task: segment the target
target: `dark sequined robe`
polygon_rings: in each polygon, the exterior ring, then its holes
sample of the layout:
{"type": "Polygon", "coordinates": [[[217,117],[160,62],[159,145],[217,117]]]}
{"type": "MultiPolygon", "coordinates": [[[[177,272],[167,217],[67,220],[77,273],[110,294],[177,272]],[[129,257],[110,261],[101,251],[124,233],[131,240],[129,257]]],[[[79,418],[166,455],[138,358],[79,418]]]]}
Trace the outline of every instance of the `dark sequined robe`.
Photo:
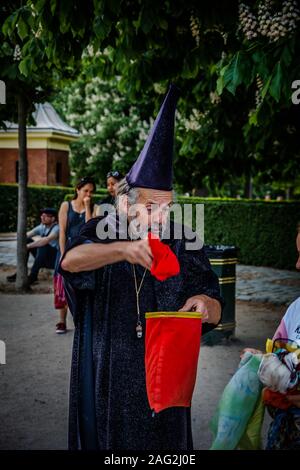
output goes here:
{"type": "MultiPolygon", "coordinates": [[[[144,338],[137,339],[135,330],[137,317],[136,312],[136,298],[132,266],[127,262],[119,262],[94,271],[77,273],[66,272],[60,266],[60,271],[64,278],[69,306],[74,318],[75,330],[73,349],[70,392],[69,435],[69,449],[185,451],[193,449],[190,409],[181,407],[167,409],[154,416],[148,404],[145,382],[144,349],[144,338]]],[[[179,275],[162,282],[157,280],[147,271],[140,295],[140,308],[142,315],[143,330],[145,331],[144,312],[149,311],[178,311],[189,297],[203,293],[221,301],[218,281],[203,250],[186,251],[184,240],[170,240],[166,241],[179,259],[181,270],[179,275]]],[[[96,233],[96,226],[100,218],[96,218],[89,221],[82,229],[80,235],[69,244],[66,251],[82,243],[99,242],[96,233]]],[[[140,266],[136,266],[138,284],[145,269],[140,266]]],[[[204,328],[204,333],[215,326],[206,324],[204,328]]]]}

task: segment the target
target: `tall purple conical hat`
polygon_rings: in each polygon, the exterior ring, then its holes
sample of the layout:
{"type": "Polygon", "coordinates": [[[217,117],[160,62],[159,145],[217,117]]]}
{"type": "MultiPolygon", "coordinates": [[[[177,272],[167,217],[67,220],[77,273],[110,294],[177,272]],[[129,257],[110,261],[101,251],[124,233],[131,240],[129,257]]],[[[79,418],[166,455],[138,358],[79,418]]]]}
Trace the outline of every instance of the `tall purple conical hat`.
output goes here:
{"type": "Polygon", "coordinates": [[[174,126],[176,105],[179,97],[179,90],[175,85],[171,84],[168,92],[165,98],[145,144],[138,158],[126,176],[129,186],[163,190],[172,190],[173,168],[174,126]]]}

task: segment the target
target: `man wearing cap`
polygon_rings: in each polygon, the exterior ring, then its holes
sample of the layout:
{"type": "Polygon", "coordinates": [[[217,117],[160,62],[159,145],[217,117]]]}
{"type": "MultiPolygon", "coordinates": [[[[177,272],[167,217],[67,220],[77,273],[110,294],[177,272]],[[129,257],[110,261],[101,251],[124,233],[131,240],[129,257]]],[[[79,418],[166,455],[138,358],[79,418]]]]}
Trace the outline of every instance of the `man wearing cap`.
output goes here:
{"type": "Polygon", "coordinates": [[[222,303],[217,277],[213,272],[203,249],[186,250],[185,238],[164,237],[165,218],[172,201],[172,170],[175,108],[178,98],[178,88],[171,86],[142,151],[136,162],[118,186],[117,197],[118,213],[92,219],[81,229],[80,235],[68,245],[61,261],[60,272],[64,277],[68,304],[74,319],[75,327],[71,377],[69,424],[69,449],[114,450],[184,451],[193,449],[190,408],[181,406],[168,408],[154,415],[150,408],[146,390],[145,367],[145,312],[198,311],[203,313],[204,331],[214,328],[220,320],[222,303]],[[153,255],[147,238],[149,227],[178,258],[181,272],[162,282],[151,274],[153,255]],[[144,215],[130,216],[129,211],[138,202],[143,209],[144,215]],[[132,228],[124,234],[122,220],[132,228]],[[100,238],[105,232],[109,234],[108,238],[100,238]],[[135,239],[139,231],[141,239],[135,239]]]}
{"type": "MultiPolygon", "coordinates": [[[[37,281],[39,270],[42,268],[54,269],[57,252],[59,245],[58,246],[59,234],[59,226],[57,222],[57,211],[53,208],[44,208],[40,210],[41,224],[35,227],[31,230],[27,232],[27,248],[28,254],[27,261],[31,252],[35,259],[29,276],[28,277],[29,285],[37,281]],[[40,236],[39,240],[32,240],[36,236],[40,236]]],[[[7,282],[14,282],[16,279],[16,274],[7,277],[7,282]]]]}

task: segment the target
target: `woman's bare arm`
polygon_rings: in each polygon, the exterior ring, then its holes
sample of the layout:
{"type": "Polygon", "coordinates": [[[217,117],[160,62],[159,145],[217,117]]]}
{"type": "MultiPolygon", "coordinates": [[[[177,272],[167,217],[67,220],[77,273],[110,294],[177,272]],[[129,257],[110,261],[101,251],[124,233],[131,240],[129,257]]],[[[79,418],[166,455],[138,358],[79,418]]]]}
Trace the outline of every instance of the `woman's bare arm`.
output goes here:
{"type": "Polygon", "coordinates": [[[85,211],[85,222],[87,223],[92,217],[91,202],[91,198],[89,197],[85,197],[83,201],[84,201],[85,211]]]}
{"type": "Polygon", "coordinates": [[[59,226],[59,243],[61,255],[64,253],[66,242],[66,230],[67,226],[68,206],[68,202],[65,201],[61,204],[58,216],[59,226]]]}
{"type": "Polygon", "coordinates": [[[94,217],[92,218],[96,217],[100,215],[99,205],[95,204],[94,204],[92,217],[94,217]]]}

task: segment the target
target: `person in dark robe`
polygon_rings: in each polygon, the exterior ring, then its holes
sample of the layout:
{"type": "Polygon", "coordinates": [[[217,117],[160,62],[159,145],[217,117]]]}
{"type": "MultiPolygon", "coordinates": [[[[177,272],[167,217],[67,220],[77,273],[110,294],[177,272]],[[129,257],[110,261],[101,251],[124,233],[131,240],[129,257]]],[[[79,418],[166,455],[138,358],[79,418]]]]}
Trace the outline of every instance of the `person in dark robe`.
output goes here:
{"type": "Polygon", "coordinates": [[[75,327],[70,390],[69,449],[100,450],[188,451],[193,449],[190,407],[172,407],[155,414],[150,408],[147,397],[145,374],[144,313],[151,311],[199,311],[203,313],[204,333],[215,327],[220,322],[222,305],[217,277],[213,272],[203,249],[187,249],[186,237],[178,238],[174,236],[176,224],[172,223],[170,233],[165,237],[165,228],[168,208],[172,203],[172,165],[175,109],[178,97],[178,89],[171,85],[142,152],[130,171],[118,186],[118,213],[92,219],[82,228],[79,236],[68,245],[61,261],[60,272],[64,276],[68,304],[74,319],[75,327]],[[180,264],[180,273],[161,282],[151,275],[152,255],[146,234],[151,229],[176,255],[180,264]],[[132,217],[130,210],[137,203],[146,210],[132,217]]]}

